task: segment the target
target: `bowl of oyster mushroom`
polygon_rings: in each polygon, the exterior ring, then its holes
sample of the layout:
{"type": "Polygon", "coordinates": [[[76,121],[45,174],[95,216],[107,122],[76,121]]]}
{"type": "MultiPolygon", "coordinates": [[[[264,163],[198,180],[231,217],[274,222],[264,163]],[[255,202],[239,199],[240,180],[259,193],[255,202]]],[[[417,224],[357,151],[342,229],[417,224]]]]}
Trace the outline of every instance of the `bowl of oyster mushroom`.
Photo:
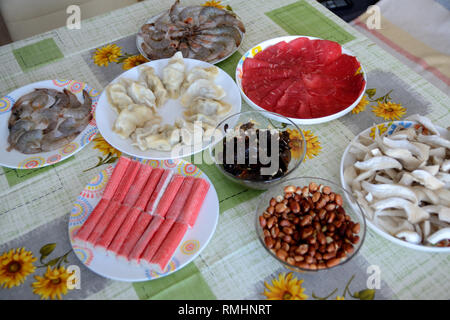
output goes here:
{"type": "Polygon", "coordinates": [[[228,115],[240,111],[241,107],[240,93],[233,79],[223,70],[209,63],[193,59],[183,58],[181,52],[177,52],[169,59],[154,60],[124,72],[110,83],[101,94],[96,110],[96,121],[100,132],[107,142],[122,152],[139,158],[160,160],[185,157],[203,150],[209,146],[217,124],[228,115]]]}
{"type": "Polygon", "coordinates": [[[417,114],[409,117],[405,120],[379,124],[360,133],[353,139],[344,152],[340,166],[341,182],[344,188],[351,192],[365,213],[368,226],[380,235],[395,243],[412,249],[431,252],[450,252],[450,129],[443,128],[435,124],[428,118],[417,114]]]}

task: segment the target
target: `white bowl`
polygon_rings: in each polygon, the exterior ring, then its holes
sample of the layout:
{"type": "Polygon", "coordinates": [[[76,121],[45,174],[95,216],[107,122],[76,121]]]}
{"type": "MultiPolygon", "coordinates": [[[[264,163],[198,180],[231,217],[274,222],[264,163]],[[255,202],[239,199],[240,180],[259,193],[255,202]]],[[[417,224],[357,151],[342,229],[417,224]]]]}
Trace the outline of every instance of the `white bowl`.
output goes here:
{"type": "MultiPolygon", "coordinates": [[[[324,40],[319,38],[307,36],[301,36],[297,35],[295,36],[285,36],[267,40],[255,46],[249,50],[242,56],[237,65],[235,78],[243,98],[251,107],[257,110],[263,110],[268,111],[265,109],[260,107],[247,97],[243,90],[241,81],[243,72],[243,63],[246,58],[250,57],[250,58],[254,57],[257,53],[266,48],[282,41],[290,42],[292,40],[303,37],[313,40],[324,40]]],[[[337,113],[328,116],[317,118],[306,119],[287,117],[293,122],[298,125],[300,124],[307,125],[322,123],[334,120],[343,116],[355,108],[365,93],[367,83],[367,79],[365,71],[361,63],[360,64],[365,82],[364,87],[360,95],[351,105],[337,113]]],[[[354,54],[346,48],[342,47],[342,53],[347,55],[354,56],[354,54]]],[[[283,118],[270,115],[270,118],[283,123],[283,118]]]]}
{"type": "MultiPolygon", "coordinates": [[[[390,241],[401,246],[420,251],[446,253],[450,253],[450,247],[435,247],[416,244],[411,243],[395,237],[391,235],[376,225],[366,216],[366,221],[368,226],[374,231],[381,236],[390,241]]],[[[374,127],[371,127],[358,134],[346,148],[344,151],[341,161],[340,168],[340,174],[341,184],[345,190],[351,190],[351,187],[345,182],[344,177],[344,169],[348,166],[356,161],[355,158],[349,151],[351,144],[356,141],[359,137],[361,135],[367,134],[374,127]]],[[[394,121],[387,123],[377,124],[377,126],[385,124],[388,129],[386,131],[389,136],[397,126],[408,127],[412,125],[416,124],[416,122],[410,121],[394,121]]],[[[355,208],[359,207],[352,200],[347,197],[348,202],[355,208]]]]}
{"type": "MultiPolygon", "coordinates": [[[[182,158],[201,151],[209,147],[209,143],[204,143],[197,148],[182,148],[181,154],[174,154],[170,151],[161,151],[151,149],[144,151],[133,145],[131,138],[123,139],[111,129],[118,115],[109,102],[107,97],[106,90],[103,90],[96,109],[96,118],[99,131],[108,143],[125,154],[131,155],[139,158],[161,160],[167,159],[182,158]]],[[[219,67],[219,74],[215,80],[216,84],[221,86],[225,90],[226,95],[223,101],[233,106],[228,115],[240,112],[241,108],[241,100],[239,90],[231,77],[219,67]]],[[[162,118],[162,124],[173,124],[176,119],[183,118],[184,107],[180,103],[178,99],[168,99],[163,106],[159,107],[157,111],[162,118]]],[[[153,67],[156,75],[161,78],[163,69],[167,64],[170,59],[160,59],[151,61],[126,71],[114,79],[111,83],[116,83],[121,78],[126,78],[134,80],[138,80],[140,66],[145,65],[153,67]]],[[[198,60],[183,58],[187,71],[197,66],[205,68],[214,66],[212,64],[198,60]]]]}

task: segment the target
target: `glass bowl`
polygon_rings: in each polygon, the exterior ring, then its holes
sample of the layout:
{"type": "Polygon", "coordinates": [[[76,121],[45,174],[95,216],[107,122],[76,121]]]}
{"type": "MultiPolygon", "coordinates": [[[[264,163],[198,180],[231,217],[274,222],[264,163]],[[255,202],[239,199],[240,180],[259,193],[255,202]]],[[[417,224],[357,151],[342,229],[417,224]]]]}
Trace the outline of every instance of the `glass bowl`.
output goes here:
{"type": "MultiPolygon", "coordinates": [[[[297,125],[287,118],[277,114],[277,116],[285,118],[282,123],[269,118],[275,114],[268,111],[244,111],[227,117],[217,125],[213,139],[214,140],[210,145],[210,155],[217,168],[223,173],[225,177],[237,183],[253,189],[265,190],[278,184],[285,180],[292,172],[296,170],[303,161],[306,154],[306,145],[304,136],[302,131],[297,125]],[[250,122],[254,123],[252,129],[268,129],[280,131],[286,131],[286,135],[290,136],[291,149],[285,153],[290,159],[287,165],[281,161],[281,157],[278,158],[279,167],[273,166],[275,168],[284,168],[283,175],[277,175],[267,180],[258,179],[262,175],[255,175],[253,179],[236,176],[226,170],[225,167],[227,158],[223,156],[224,146],[224,140],[235,132],[244,124],[250,122]]],[[[237,156],[242,155],[244,158],[246,153],[250,160],[250,152],[242,153],[238,152],[236,146],[235,151],[237,156]]],[[[253,149],[255,153],[264,153],[263,149],[258,147],[253,149]]],[[[240,161],[243,159],[238,157],[235,161],[240,161]]],[[[251,132],[249,129],[244,132],[251,132]]],[[[247,134],[251,137],[251,133],[247,134]]],[[[284,142],[279,142],[280,145],[284,142]]]]}
{"type": "MultiPolygon", "coordinates": [[[[280,263],[289,269],[295,272],[318,272],[324,270],[328,270],[342,265],[348,262],[357,254],[365,239],[366,231],[366,222],[364,214],[359,205],[355,206],[351,205],[347,199],[352,199],[353,197],[350,193],[337,184],[325,179],[314,177],[301,177],[284,180],[281,184],[275,186],[262,195],[255,216],[255,227],[258,238],[264,249],[275,259],[280,263]],[[270,200],[284,194],[284,187],[292,185],[296,187],[300,187],[309,186],[310,182],[314,182],[318,185],[328,186],[331,188],[331,192],[341,195],[343,202],[342,206],[345,210],[346,215],[349,215],[354,224],[359,223],[360,227],[359,235],[359,241],[353,245],[353,252],[349,253],[336,264],[332,266],[319,269],[311,269],[299,266],[299,263],[291,264],[279,258],[273,250],[268,248],[265,243],[263,229],[260,224],[259,218],[266,210],[270,205],[270,200]]],[[[299,243],[298,240],[295,245],[307,242],[301,239],[299,243]]]]}

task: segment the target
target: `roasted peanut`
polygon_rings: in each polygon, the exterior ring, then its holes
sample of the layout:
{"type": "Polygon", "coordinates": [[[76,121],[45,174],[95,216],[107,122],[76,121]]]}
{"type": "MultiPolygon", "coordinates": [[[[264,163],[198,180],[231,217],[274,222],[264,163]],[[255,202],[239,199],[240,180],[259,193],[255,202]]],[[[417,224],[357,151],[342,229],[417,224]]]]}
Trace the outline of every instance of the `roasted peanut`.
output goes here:
{"type": "Polygon", "coordinates": [[[274,239],[273,241],[272,237],[270,237],[266,236],[264,239],[264,241],[266,245],[269,249],[272,249],[274,245],[274,239]]]}
{"type": "Polygon", "coordinates": [[[339,264],[340,263],[340,259],[338,258],[334,258],[332,259],[328,259],[330,260],[326,261],[326,266],[329,268],[333,267],[339,264]]]}
{"type": "Polygon", "coordinates": [[[267,223],[266,219],[262,216],[259,217],[259,222],[262,228],[263,228],[265,227],[267,223]]]}
{"type": "Polygon", "coordinates": [[[286,234],[288,235],[292,235],[294,233],[294,229],[293,229],[290,227],[283,227],[282,231],[286,234]]]}
{"type": "Polygon", "coordinates": [[[270,229],[272,228],[275,223],[277,219],[275,216],[270,217],[267,221],[267,228],[270,229]]]}
{"type": "Polygon", "coordinates": [[[291,225],[292,224],[288,221],[290,220],[284,219],[280,221],[279,224],[281,227],[286,227],[291,225]]]}
{"type": "Polygon", "coordinates": [[[281,249],[278,249],[276,252],[277,257],[282,260],[284,261],[288,256],[288,254],[285,250],[281,249]]]}
{"type": "Polygon", "coordinates": [[[335,196],[335,201],[334,199],[335,203],[339,206],[342,206],[343,204],[343,200],[341,195],[337,194],[335,196]]]}
{"type": "Polygon", "coordinates": [[[292,201],[289,205],[290,210],[295,213],[299,213],[300,211],[300,206],[298,202],[294,201],[292,201]]]}
{"type": "Polygon", "coordinates": [[[321,193],[319,192],[315,192],[312,196],[312,198],[311,198],[314,203],[318,201],[319,201],[319,200],[321,197],[321,193]]]}
{"type": "Polygon", "coordinates": [[[310,182],[309,187],[309,191],[312,193],[318,190],[318,185],[314,182],[310,182]]]}
{"type": "Polygon", "coordinates": [[[281,202],[282,203],[278,203],[275,207],[275,211],[278,213],[281,213],[285,211],[286,207],[286,205],[285,204],[281,202]]]}
{"type": "Polygon", "coordinates": [[[331,188],[328,186],[324,186],[322,190],[323,193],[327,195],[329,195],[331,192],[331,188]]]}

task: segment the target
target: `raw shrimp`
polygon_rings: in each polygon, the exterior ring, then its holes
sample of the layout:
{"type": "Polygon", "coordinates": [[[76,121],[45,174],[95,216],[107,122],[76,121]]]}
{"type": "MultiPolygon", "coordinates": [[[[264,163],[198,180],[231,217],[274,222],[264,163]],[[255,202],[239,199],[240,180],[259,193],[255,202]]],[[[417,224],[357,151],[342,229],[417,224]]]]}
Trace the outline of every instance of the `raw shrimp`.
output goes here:
{"type": "Polygon", "coordinates": [[[43,132],[44,131],[35,129],[26,132],[21,135],[17,142],[15,146],[15,149],[25,154],[30,154],[37,153],[41,152],[41,141],[43,137],[43,132]]]}
{"type": "Polygon", "coordinates": [[[141,28],[139,34],[143,40],[141,47],[147,58],[152,60],[171,57],[176,51],[182,51],[183,57],[197,59],[209,62],[214,62],[230,54],[241,44],[242,36],[245,31],[244,25],[234,14],[226,10],[213,7],[203,6],[194,6],[180,7],[180,1],[177,0],[168,11],[159,16],[154,23],[144,24],[141,28]]]}
{"type": "Polygon", "coordinates": [[[8,123],[9,132],[8,141],[9,145],[8,150],[15,149],[20,152],[27,154],[37,153],[52,150],[64,143],[68,143],[85,128],[92,118],[91,110],[92,100],[87,92],[83,90],[84,100],[82,104],[73,93],[65,89],[63,92],[54,89],[46,88],[38,88],[33,91],[21,97],[14,105],[8,123]]]}

